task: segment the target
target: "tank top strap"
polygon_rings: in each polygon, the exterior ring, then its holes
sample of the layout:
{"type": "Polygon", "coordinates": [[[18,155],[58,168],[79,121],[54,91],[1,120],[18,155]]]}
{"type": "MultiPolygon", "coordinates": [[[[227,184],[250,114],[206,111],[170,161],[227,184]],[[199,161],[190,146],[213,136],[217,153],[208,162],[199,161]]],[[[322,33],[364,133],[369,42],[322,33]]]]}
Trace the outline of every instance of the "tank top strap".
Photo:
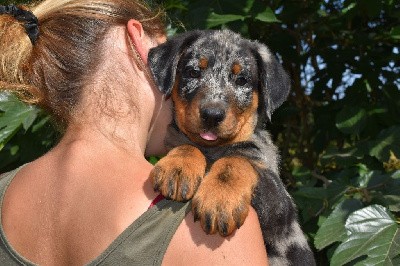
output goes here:
{"type": "Polygon", "coordinates": [[[147,211],[125,230],[109,247],[106,251],[95,260],[88,264],[89,266],[98,265],[161,265],[165,253],[173,236],[185,217],[191,209],[191,202],[184,203],[163,199],[147,211]]]}

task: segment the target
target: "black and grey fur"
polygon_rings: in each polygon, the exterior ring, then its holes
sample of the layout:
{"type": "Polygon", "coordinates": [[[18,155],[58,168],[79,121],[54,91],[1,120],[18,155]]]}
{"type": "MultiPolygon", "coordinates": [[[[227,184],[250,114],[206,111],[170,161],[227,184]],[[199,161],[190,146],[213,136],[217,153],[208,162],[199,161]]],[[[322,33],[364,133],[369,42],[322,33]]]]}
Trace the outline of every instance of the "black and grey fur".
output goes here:
{"type": "MultiPolygon", "coordinates": [[[[200,149],[207,159],[207,164],[210,165],[220,158],[233,155],[247,158],[259,175],[259,181],[253,196],[252,205],[258,214],[269,259],[270,265],[315,265],[314,259],[305,237],[297,221],[297,212],[293,200],[287,192],[279,176],[279,158],[277,150],[265,128],[265,124],[274,110],[284,102],[289,92],[290,81],[283,69],[266,46],[254,41],[244,39],[239,35],[227,30],[220,31],[191,31],[172,38],[164,44],[152,49],[149,54],[149,65],[156,82],[162,92],[169,95],[177,79],[191,64],[191,57],[195,57],[199,54],[209,54],[213,61],[210,73],[205,73],[205,81],[210,89],[205,101],[215,101],[215,99],[222,99],[227,95],[234,100],[238,106],[248,104],[248,99],[254,88],[258,89],[260,101],[257,113],[258,117],[254,133],[249,140],[226,145],[220,145],[216,147],[200,145],[191,140],[181,132],[174,121],[169,128],[169,133],[166,140],[166,144],[169,149],[185,144],[189,144],[200,149]],[[235,61],[240,61],[245,68],[242,74],[248,83],[248,87],[244,86],[236,87],[237,83],[225,68],[235,61]]],[[[196,93],[196,87],[200,85],[180,77],[179,82],[181,97],[189,99],[196,93]]]]}

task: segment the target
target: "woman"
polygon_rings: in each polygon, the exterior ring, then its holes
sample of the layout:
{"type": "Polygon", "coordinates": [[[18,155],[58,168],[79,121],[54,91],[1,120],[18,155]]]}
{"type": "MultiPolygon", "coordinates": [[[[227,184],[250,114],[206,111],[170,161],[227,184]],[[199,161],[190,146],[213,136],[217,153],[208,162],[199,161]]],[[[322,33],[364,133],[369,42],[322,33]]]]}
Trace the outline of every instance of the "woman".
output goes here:
{"type": "Polygon", "coordinates": [[[198,223],[194,223],[187,204],[162,200],[148,210],[149,206],[157,196],[148,180],[152,165],[146,161],[145,156],[164,153],[162,142],[170,119],[170,104],[154,86],[146,66],[149,49],[164,41],[165,35],[161,12],[154,13],[143,2],[124,0],[46,0],[28,10],[14,6],[0,7],[0,89],[13,91],[29,102],[34,102],[47,109],[65,129],[62,139],[52,150],[40,158],[3,176],[0,180],[1,211],[0,250],[0,265],[38,264],[43,265],[126,265],[146,265],[150,264],[181,265],[191,264],[202,265],[251,265],[266,264],[267,260],[257,216],[252,209],[244,225],[232,236],[227,238],[206,235],[198,223]]]}

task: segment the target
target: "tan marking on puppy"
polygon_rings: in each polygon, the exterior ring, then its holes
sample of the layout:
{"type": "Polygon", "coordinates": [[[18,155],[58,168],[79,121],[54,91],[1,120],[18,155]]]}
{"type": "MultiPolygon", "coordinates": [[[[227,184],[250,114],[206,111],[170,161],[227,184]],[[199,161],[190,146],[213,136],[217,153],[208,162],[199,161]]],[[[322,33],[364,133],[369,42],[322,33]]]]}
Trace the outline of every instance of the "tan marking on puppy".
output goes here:
{"type": "Polygon", "coordinates": [[[206,165],[206,161],[205,157],[200,150],[193,146],[189,145],[182,145],[173,149],[164,157],[159,161],[150,173],[150,179],[153,185],[153,188],[161,193],[164,197],[179,201],[186,201],[192,198],[196,192],[205,174],[206,165]]]}
{"type": "Polygon", "coordinates": [[[235,229],[240,227],[243,223],[248,214],[250,204],[253,191],[258,181],[258,175],[248,160],[242,157],[226,157],[218,160],[213,164],[209,172],[204,178],[195,195],[192,202],[192,210],[196,220],[200,220],[202,228],[206,233],[213,234],[217,232],[223,236],[230,235],[235,229]]]}
{"type": "MultiPolygon", "coordinates": [[[[257,111],[259,100],[257,91],[253,91],[252,102],[250,106],[245,110],[239,110],[233,107],[231,111],[230,111],[233,115],[233,117],[228,115],[226,119],[233,119],[237,121],[237,127],[238,131],[233,134],[234,135],[227,143],[229,144],[237,142],[249,140],[252,135],[254,131],[256,120],[257,111]]],[[[225,129],[221,128],[222,132],[225,129]]],[[[228,120],[226,123],[229,124],[228,120]]]]}
{"type": "Polygon", "coordinates": [[[202,69],[206,69],[208,66],[208,59],[204,57],[201,57],[199,61],[199,67],[202,69]]]}
{"type": "Polygon", "coordinates": [[[256,119],[258,106],[259,102],[258,91],[253,91],[252,103],[250,107],[246,109],[244,113],[240,115],[238,119],[241,120],[242,127],[236,136],[237,137],[231,141],[233,142],[245,141],[247,140],[251,137],[254,131],[256,124],[256,119]]]}
{"type": "Polygon", "coordinates": [[[175,119],[176,123],[181,131],[190,139],[194,142],[203,145],[207,145],[208,143],[200,137],[199,131],[202,127],[202,124],[200,114],[200,101],[204,96],[202,92],[197,93],[195,97],[189,102],[182,100],[178,93],[178,87],[172,91],[172,99],[174,103],[175,111],[175,119]]]}
{"type": "Polygon", "coordinates": [[[232,67],[232,72],[234,75],[238,75],[242,69],[241,65],[238,63],[234,63],[232,67]]]}
{"type": "Polygon", "coordinates": [[[188,105],[189,104],[181,99],[183,98],[180,97],[178,92],[179,88],[178,89],[179,83],[179,78],[177,77],[173,88],[171,94],[171,98],[174,104],[174,108],[176,120],[176,122],[178,126],[183,133],[187,135],[187,133],[184,121],[185,121],[186,113],[186,109],[188,105]]]}

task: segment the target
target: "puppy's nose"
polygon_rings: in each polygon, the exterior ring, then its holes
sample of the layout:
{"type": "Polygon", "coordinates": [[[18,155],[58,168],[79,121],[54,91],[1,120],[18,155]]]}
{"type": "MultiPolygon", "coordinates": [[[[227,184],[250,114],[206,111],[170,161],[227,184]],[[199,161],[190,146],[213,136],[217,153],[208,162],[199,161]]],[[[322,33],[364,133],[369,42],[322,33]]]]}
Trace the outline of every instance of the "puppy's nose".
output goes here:
{"type": "Polygon", "coordinates": [[[225,118],[225,110],[220,108],[212,107],[208,107],[210,108],[204,108],[200,110],[200,115],[205,124],[209,127],[214,127],[221,123],[225,118]]]}

